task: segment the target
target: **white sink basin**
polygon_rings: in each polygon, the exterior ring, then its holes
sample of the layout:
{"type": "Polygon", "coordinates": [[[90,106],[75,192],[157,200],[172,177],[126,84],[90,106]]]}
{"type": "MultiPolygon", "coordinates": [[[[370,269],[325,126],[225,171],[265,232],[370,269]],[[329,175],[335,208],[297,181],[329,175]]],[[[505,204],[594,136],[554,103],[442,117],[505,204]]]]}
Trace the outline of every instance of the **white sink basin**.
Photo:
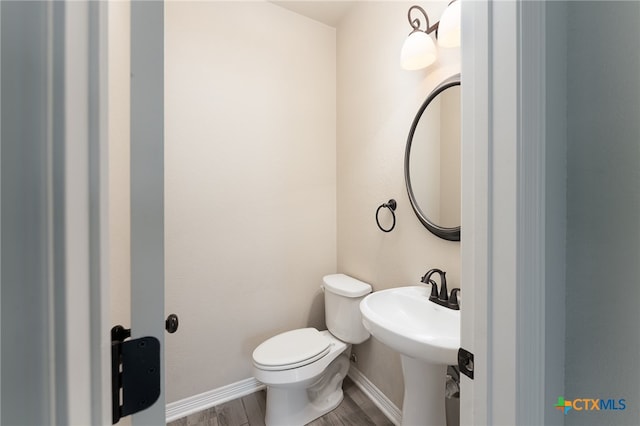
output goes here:
{"type": "Polygon", "coordinates": [[[429,425],[446,425],[444,397],[447,365],[457,365],[457,353],[460,346],[460,312],[439,305],[429,300],[431,286],[410,286],[394,288],[373,293],[364,298],[360,305],[364,325],[373,337],[401,354],[401,358],[405,388],[402,412],[402,426],[429,425]]]}
{"type": "Polygon", "coordinates": [[[364,326],[373,336],[386,345],[399,352],[413,358],[431,363],[449,365],[457,364],[457,353],[460,346],[460,311],[450,309],[439,305],[429,300],[430,286],[410,286],[390,289],[372,293],[363,300],[360,305],[364,326]]]}

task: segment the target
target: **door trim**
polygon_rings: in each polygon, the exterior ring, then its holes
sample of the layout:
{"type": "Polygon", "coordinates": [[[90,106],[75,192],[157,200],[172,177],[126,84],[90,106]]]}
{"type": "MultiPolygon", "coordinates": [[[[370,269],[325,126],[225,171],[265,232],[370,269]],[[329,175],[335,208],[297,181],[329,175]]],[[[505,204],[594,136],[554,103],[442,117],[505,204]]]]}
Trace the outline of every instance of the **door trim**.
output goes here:
{"type": "Polygon", "coordinates": [[[461,281],[463,285],[461,305],[461,346],[475,354],[475,365],[474,380],[461,375],[460,410],[460,425],[491,424],[489,411],[491,398],[489,376],[489,349],[492,336],[488,325],[490,286],[490,242],[491,224],[489,219],[490,211],[490,147],[491,139],[490,112],[492,107],[490,93],[490,4],[486,1],[462,1],[462,11],[461,75],[462,83],[461,198],[461,281]]]}
{"type": "Polygon", "coordinates": [[[545,376],[546,360],[563,351],[545,348],[545,321],[559,318],[559,312],[549,312],[545,303],[545,142],[546,122],[545,39],[546,11],[544,3],[517,0],[508,2],[463,2],[462,78],[463,82],[463,142],[461,270],[466,300],[473,306],[462,306],[462,346],[475,354],[475,377],[473,381],[463,376],[461,380],[461,424],[544,424],[545,404],[545,376]]]}
{"type": "Polygon", "coordinates": [[[64,28],[64,52],[54,51],[55,55],[64,54],[64,119],[64,163],[53,165],[63,169],[64,179],[65,244],[66,298],[64,311],[66,320],[66,377],[56,377],[56,389],[65,391],[60,401],[66,403],[68,424],[109,424],[111,417],[110,385],[111,381],[108,255],[108,185],[107,167],[108,151],[107,126],[107,4],[103,2],[64,2],[64,18],[54,23],[64,28]]]}
{"type": "Polygon", "coordinates": [[[111,386],[111,349],[110,330],[112,325],[110,316],[109,235],[109,177],[108,160],[109,156],[108,109],[108,2],[95,2],[89,1],[89,78],[89,181],[90,207],[89,216],[90,269],[91,344],[92,396],[92,424],[109,424],[112,415],[111,386]]]}
{"type": "Polygon", "coordinates": [[[102,327],[108,320],[103,309],[107,303],[108,282],[99,271],[105,256],[96,250],[103,243],[105,198],[98,166],[107,158],[101,157],[100,150],[105,148],[104,129],[100,113],[104,101],[99,90],[100,83],[104,83],[102,51],[92,51],[93,43],[105,36],[104,28],[95,24],[102,21],[101,9],[87,1],[61,2],[19,3],[1,3],[3,24],[3,67],[2,105],[3,155],[13,154],[3,168],[3,215],[2,228],[3,247],[11,249],[2,252],[3,274],[2,302],[4,319],[2,337],[4,371],[20,375],[19,379],[3,373],[3,387],[14,391],[2,397],[2,421],[56,424],[103,424],[102,413],[111,411],[101,394],[110,383],[103,378],[110,352],[106,334],[101,335],[102,327]],[[29,339],[19,343],[11,335],[30,328],[29,339]],[[24,401],[31,399],[29,411],[24,412],[24,401]],[[34,305],[25,311],[25,304],[34,305]]]}

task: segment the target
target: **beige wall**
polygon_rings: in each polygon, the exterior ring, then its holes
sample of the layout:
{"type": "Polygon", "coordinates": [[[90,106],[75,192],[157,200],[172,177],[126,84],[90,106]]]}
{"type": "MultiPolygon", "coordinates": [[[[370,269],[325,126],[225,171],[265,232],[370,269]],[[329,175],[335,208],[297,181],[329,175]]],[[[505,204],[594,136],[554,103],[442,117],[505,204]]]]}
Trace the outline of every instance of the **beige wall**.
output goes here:
{"type": "Polygon", "coordinates": [[[165,154],[166,310],[180,315],[180,332],[166,337],[166,389],[168,403],[251,377],[251,353],[260,342],[276,333],[309,325],[324,327],[323,307],[320,289],[322,275],[336,271],[336,77],[335,30],[267,2],[170,2],[166,4],[165,72],[166,143],[165,154]]]}
{"type": "MultiPolygon", "coordinates": [[[[439,61],[425,70],[409,72],[401,69],[399,63],[400,48],[410,29],[406,15],[413,2],[362,2],[355,5],[339,25],[337,38],[338,94],[337,114],[338,118],[337,142],[338,216],[338,270],[368,282],[377,290],[416,283],[429,268],[438,267],[446,271],[450,288],[459,286],[460,266],[459,243],[442,240],[429,233],[419,222],[411,208],[404,184],[403,167],[405,142],[414,116],[429,92],[444,78],[459,72],[459,50],[440,51],[439,61]],[[390,233],[383,233],[377,228],[374,216],[377,206],[393,197],[398,201],[396,229],[390,233]]],[[[353,348],[358,357],[358,368],[400,408],[402,402],[403,390],[402,373],[398,354],[388,349],[374,339],[353,348]]],[[[431,17],[439,16],[447,2],[421,2],[431,17]]]]}

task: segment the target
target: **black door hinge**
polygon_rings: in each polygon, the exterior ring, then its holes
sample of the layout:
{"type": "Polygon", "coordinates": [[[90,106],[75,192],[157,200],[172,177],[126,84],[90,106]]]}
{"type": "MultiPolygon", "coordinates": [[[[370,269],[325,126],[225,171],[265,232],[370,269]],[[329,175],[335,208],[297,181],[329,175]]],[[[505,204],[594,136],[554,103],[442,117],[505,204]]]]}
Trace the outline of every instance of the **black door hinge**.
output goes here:
{"type": "Polygon", "coordinates": [[[458,366],[461,373],[465,375],[471,379],[474,379],[474,354],[462,348],[459,348],[458,355],[458,366]]]}
{"type": "Polygon", "coordinates": [[[124,341],[131,337],[131,330],[118,325],[111,329],[112,351],[112,423],[117,424],[121,418],[143,410],[153,405],[160,395],[160,344],[158,339],[150,336],[124,341]]]}

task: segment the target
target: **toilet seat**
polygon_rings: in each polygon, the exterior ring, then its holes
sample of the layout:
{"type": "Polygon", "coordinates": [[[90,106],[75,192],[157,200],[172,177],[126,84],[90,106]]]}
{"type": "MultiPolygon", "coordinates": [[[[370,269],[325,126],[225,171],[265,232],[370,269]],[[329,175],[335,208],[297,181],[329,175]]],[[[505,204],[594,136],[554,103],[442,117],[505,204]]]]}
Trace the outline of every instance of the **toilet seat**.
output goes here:
{"type": "Polygon", "coordinates": [[[325,356],[329,353],[331,345],[331,340],[314,328],[303,328],[282,333],[267,340],[257,347],[253,353],[253,360],[256,367],[263,370],[276,371],[298,368],[314,362],[325,356]]]}

